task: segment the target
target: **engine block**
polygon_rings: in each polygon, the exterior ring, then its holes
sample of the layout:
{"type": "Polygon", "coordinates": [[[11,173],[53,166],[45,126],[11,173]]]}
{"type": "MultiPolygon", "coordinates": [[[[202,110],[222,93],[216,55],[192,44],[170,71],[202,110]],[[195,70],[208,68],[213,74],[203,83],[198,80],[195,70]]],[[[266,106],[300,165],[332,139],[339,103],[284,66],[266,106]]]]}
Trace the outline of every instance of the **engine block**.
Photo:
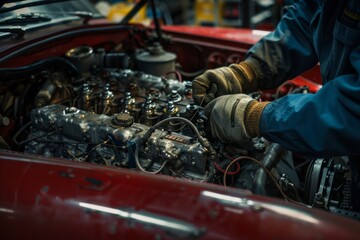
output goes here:
{"type": "Polygon", "coordinates": [[[41,154],[45,156],[60,157],[76,161],[86,161],[120,167],[135,168],[140,164],[143,168],[153,172],[160,170],[166,163],[169,173],[192,179],[202,180],[207,173],[208,167],[207,161],[208,151],[199,142],[194,136],[189,136],[164,129],[160,130],[155,130],[143,145],[138,146],[138,144],[150,127],[140,123],[134,123],[134,119],[129,113],[118,113],[110,116],[102,114],[98,114],[78,109],[74,107],[68,107],[61,105],[50,105],[32,111],[31,116],[31,120],[32,126],[26,147],[26,152],[41,154]]]}

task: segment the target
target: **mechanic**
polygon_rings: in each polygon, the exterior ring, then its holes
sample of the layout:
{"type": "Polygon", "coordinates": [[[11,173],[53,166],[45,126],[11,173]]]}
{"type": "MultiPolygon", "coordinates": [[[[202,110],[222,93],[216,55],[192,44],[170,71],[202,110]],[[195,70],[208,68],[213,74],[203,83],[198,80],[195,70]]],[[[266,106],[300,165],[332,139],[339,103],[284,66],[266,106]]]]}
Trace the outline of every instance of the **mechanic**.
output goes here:
{"type": "Polygon", "coordinates": [[[337,1],[333,0],[295,0],[288,3],[283,16],[275,30],[266,36],[251,48],[242,62],[225,67],[209,70],[194,79],[193,84],[193,96],[196,103],[201,104],[207,104],[205,111],[209,117],[212,134],[223,142],[241,142],[257,136],[262,136],[272,142],[278,143],[290,150],[317,157],[348,156],[352,175],[352,185],[353,205],[359,208],[360,202],[360,179],[359,175],[360,163],[360,32],[360,1],[356,0],[337,1]],[[324,86],[315,94],[291,94],[271,102],[259,102],[246,95],[259,89],[271,89],[315,66],[319,62],[324,86]]]}

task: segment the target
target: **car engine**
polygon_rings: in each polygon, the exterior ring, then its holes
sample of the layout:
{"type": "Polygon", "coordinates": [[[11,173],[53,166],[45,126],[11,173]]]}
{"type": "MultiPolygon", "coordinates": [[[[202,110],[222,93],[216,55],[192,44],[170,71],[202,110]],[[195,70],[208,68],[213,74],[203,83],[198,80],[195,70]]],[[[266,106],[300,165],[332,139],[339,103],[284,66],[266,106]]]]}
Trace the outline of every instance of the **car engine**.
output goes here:
{"type": "MultiPolygon", "coordinates": [[[[68,86],[60,85],[61,80],[51,77],[45,81],[35,98],[36,109],[32,110],[30,120],[30,133],[24,143],[25,151],[50,157],[60,157],[75,161],[84,161],[104,164],[117,167],[138,168],[146,172],[159,173],[166,167],[167,171],[173,175],[198,180],[203,180],[210,176],[209,165],[210,158],[216,153],[210,151],[211,146],[204,136],[204,125],[205,117],[201,115],[200,108],[191,101],[191,82],[184,82],[128,69],[110,68],[103,68],[96,75],[86,76],[86,71],[78,78],[72,79],[68,86]],[[55,98],[61,104],[53,104],[55,98]]],[[[92,49],[88,47],[82,47],[78,49],[71,49],[72,56],[86,53],[91,54],[92,49]]],[[[78,62],[77,69],[87,69],[86,62],[78,62]]],[[[118,59],[127,59],[121,54],[117,54],[118,59]]],[[[93,59],[100,58],[94,53],[93,59]]],[[[103,54],[102,59],[109,57],[103,54]]],[[[89,64],[96,64],[96,60],[89,64]]]]}
{"type": "MultiPolygon", "coordinates": [[[[184,80],[182,74],[175,67],[176,55],[163,49],[160,44],[156,43],[150,47],[136,52],[134,58],[125,53],[107,52],[102,48],[93,48],[89,46],[81,46],[68,50],[64,56],[51,58],[13,70],[6,70],[16,83],[10,87],[5,88],[1,91],[2,107],[1,123],[5,133],[0,140],[0,147],[48,157],[56,157],[78,162],[87,162],[121,168],[135,169],[152,174],[162,174],[197,181],[249,189],[257,194],[274,196],[319,207],[357,218],[357,213],[353,212],[349,200],[349,178],[346,162],[339,160],[325,160],[301,159],[302,164],[297,165],[287,151],[277,144],[271,143],[262,138],[256,138],[245,145],[226,145],[212,138],[208,122],[202,107],[195,104],[192,99],[192,84],[189,78],[184,80]],[[11,115],[17,116],[21,127],[13,134],[5,134],[13,125],[9,119],[11,115]],[[16,93],[22,92],[25,97],[16,97],[16,93]],[[13,102],[11,106],[4,103],[13,102]],[[305,174],[307,168],[311,169],[305,174]]],[[[264,98],[264,93],[258,92],[250,95],[258,100],[264,98]]],[[[292,89],[293,93],[306,92],[307,87],[292,89]]],[[[275,96],[279,97],[280,91],[276,91],[275,96]]]]}

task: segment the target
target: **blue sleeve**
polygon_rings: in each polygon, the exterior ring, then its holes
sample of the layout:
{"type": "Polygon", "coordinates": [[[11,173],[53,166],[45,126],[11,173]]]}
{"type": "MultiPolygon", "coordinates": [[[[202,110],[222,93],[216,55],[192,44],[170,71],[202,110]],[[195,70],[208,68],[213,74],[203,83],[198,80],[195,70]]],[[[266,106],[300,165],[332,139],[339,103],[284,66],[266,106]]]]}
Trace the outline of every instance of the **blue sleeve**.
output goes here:
{"type": "Polygon", "coordinates": [[[317,64],[318,60],[317,55],[313,46],[313,42],[311,28],[312,21],[320,10],[315,2],[316,1],[296,0],[288,5],[282,18],[275,30],[263,38],[248,51],[246,58],[251,57],[257,59],[260,64],[261,70],[264,74],[265,79],[258,84],[258,89],[270,89],[276,87],[285,81],[293,78],[301,73],[317,64]]]}
{"type": "Polygon", "coordinates": [[[315,94],[293,94],[279,99],[267,105],[262,114],[260,122],[260,131],[263,136],[270,141],[279,143],[290,150],[321,157],[331,156],[354,155],[360,155],[360,46],[358,46],[349,54],[351,64],[354,70],[354,74],[349,74],[340,76],[330,81],[320,90],[315,94]]]}

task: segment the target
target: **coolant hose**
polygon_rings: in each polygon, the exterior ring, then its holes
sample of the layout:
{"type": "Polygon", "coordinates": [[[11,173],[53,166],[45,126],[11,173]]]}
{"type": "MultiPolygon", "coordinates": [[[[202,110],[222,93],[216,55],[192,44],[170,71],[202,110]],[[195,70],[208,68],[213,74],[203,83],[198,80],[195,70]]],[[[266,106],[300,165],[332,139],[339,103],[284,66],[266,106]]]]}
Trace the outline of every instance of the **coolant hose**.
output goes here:
{"type": "Polygon", "coordinates": [[[9,80],[13,80],[30,76],[31,75],[47,68],[50,68],[55,66],[60,67],[65,67],[72,73],[70,74],[79,75],[79,73],[77,69],[72,63],[65,59],[60,57],[52,57],[54,58],[50,58],[33,63],[29,65],[19,67],[9,68],[0,68],[0,74],[1,78],[8,81],[9,80]]]}
{"type": "MultiPolygon", "coordinates": [[[[280,155],[281,155],[283,149],[280,145],[276,143],[272,143],[269,147],[265,153],[265,155],[262,161],[263,166],[270,171],[272,168],[276,166],[280,159],[280,155]]],[[[252,187],[252,191],[254,194],[265,195],[266,195],[265,185],[266,183],[267,177],[266,173],[264,169],[260,167],[255,173],[252,187]]]]}

